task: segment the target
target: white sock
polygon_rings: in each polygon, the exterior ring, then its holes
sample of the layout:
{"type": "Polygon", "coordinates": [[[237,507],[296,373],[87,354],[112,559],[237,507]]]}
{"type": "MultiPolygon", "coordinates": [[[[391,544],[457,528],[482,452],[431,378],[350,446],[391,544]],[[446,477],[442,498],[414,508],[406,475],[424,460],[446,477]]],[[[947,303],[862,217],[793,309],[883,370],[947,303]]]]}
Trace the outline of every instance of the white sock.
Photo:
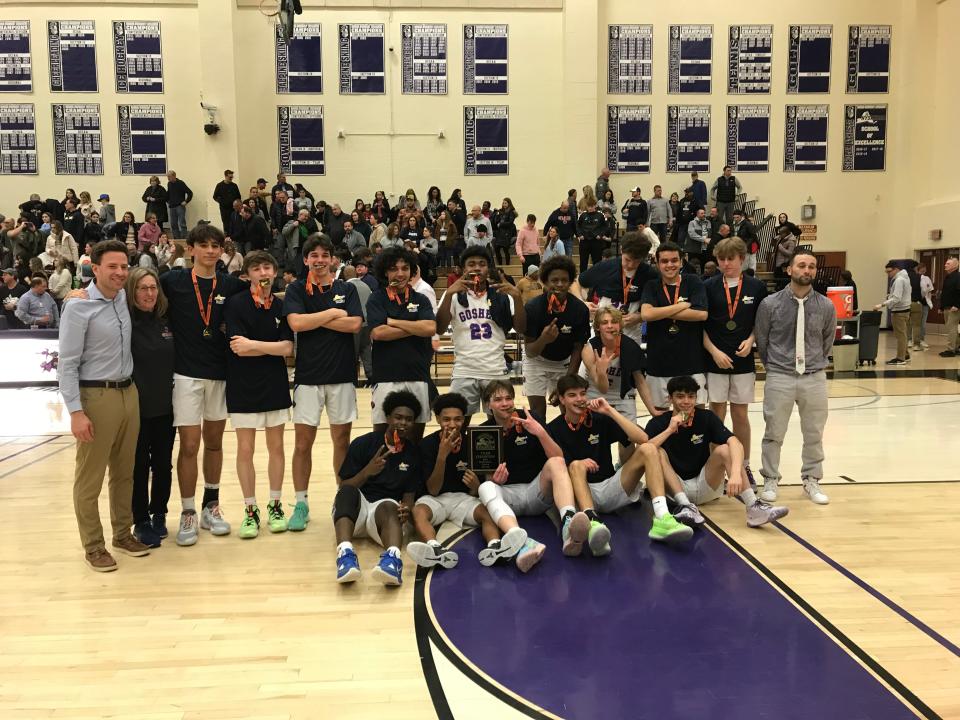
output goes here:
{"type": "Polygon", "coordinates": [[[307,491],[295,491],[295,502],[300,503],[300,502],[307,503],[307,491]]]}
{"type": "Polygon", "coordinates": [[[255,496],[250,496],[252,497],[244,497],[244,504],[249,507],[250,506],[256,506],[257,504],[255,496]]]}
{"type": "Polygon", "coordinates": [[[220,486],[219,483],[213,484],[214,483],[205,482],[204,485],[204,489],[214,490],[219,489],[220,486]]]}
{"type": "Polygon", "coordinates": [[[282,490],[276,490],[270,489],[270,498],[271,502],[280,500],[282,496],[282,490]]]}
{"type": "Polygon", "coordinates": [[[492,539],[494,540],[490,540],[487,544],[487,547],[492,547],[500,542],[500,540],[498,539],[492,539]]]}
{"type": "Polygon", "coordinates": [[[398,547],[394,546],[387,547],[387,552],[392,556],[398,558],[400,557],[400,551],[398,547]]]}
{"type": "Polygon", "coordinates": [[[663,496],[654,497],[652,502],[655,516],[658,519],[662,518],[668,514],[668,510],[666,498],[663,496]]]}
{"type": "Polygon", "coordinates": [[[753,489],[748,487],[738,496],[743,500],[747,507],[751,506],[756,503],[757,499],[755,493],[753,489]]]}
{"type": "Polygon", "coordinates": [[[347,541],[344,541],[337,546],[337,556],[342,555],[345,550],[353,550],[353,546],[351,542],[347,541]]]}
{"type": "Polygon", "coordinates": [[[434,537],[434,539],[427,541],[427,544],[433,547],[441,547],[441,544],[434,537]]]}
{"type": "Polygon", "coordinates": [[[181,498],[182,505],[183,512],[196,512],[195,497],[188,498],[181,498]]]}
{"type": "Polygon", "coordinates": [[[568,512],[571,514],[575,514],[576,510],[574,506],[565,506],[561,508],[560,507],[559,512],[561,520],[566,516],[568,512]]]}
{"type": "Polygon", "coordinates": [[[674,500],[679,504],[684,506],[688,506],[692,504],[685,492],[680,491],[674,495],[674,500]]]}

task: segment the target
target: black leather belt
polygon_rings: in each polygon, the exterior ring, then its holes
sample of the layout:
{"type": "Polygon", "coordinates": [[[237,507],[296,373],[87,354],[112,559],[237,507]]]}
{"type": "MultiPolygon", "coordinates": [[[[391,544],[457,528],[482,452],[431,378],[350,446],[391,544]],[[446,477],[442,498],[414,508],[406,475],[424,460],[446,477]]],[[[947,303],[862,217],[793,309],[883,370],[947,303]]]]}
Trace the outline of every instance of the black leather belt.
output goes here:
{"type": "Polygon", "coordinates": [[[132,380],[129,377],[128,379],[117,381],[109,381],[79,380],[79,387],[94,388],[119,389],[127,388],[132,384],[132,380]]]}

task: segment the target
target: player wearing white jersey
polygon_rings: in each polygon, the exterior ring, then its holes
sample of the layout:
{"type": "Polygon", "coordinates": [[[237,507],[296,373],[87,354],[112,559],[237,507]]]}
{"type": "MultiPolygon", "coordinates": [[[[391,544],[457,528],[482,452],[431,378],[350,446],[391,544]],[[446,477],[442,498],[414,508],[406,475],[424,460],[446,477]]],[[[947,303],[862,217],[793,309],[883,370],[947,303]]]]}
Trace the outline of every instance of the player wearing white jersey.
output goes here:
{"type": "Polygon", "coordinates": [[[483,246],[469,245],[459,260],[464,274],[446,290],[440,301],[437,316],[437,329],[451,327],[454,350],[454,363],[450,391],[464,396],[468,403],[467,418],[479,410],[483,388],[492,380],[505,378],[507,374],[504,353],[508,333],[515,328],[518,334],[526,330],[526,316],[519,290],[506,280],[490,283],[490,269],[494,265],[487,249],[483,246]]]}

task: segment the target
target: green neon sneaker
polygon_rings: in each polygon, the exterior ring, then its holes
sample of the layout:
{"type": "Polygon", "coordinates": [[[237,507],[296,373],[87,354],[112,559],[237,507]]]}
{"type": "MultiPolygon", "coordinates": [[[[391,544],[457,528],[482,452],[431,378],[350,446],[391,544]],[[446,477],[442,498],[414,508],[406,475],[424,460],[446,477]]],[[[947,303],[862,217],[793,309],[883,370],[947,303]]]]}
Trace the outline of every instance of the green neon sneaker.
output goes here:
{"type": "Polygon", "coordinates": [[[611,553],[611,548],[609,543],[611,535],[610,531],[604,524],[597,520],[591,520],[588,536],[588,545],[593,555],[597,557],[608,555],[611,553]]]}
{"type": "Polygon", "coordinates": [[[280,500],[273,500],[268,505],[268,527],[271,533],[278,533],[286,531],[288,528],[287,520],[284,514],[280,500]]]}
{"type": "Polygon", "coordinates": [[[672,515],[668,514],[660,518],[654,518],[652,526],[647,536],[653,540],[670,543],[682,542],[690,539],[693,534],[693,529],[680,523],[672,516],[672,515]]]}
{"type": "Polygon", "coordinates": [[[309,515],[309,508],[306,502],[297,502],[294,507],[294,510],[287,524],[287,529],[294,532],[304,531],[310,520],[309,515]]]}
{"type": "Polygon", "coordinates": [[[241,524],[238,534],[241,539],[252,539],[257,537],[259,533],[260,515],[258,506],[248,506],[245,511],[244,518],[241,524]]]}

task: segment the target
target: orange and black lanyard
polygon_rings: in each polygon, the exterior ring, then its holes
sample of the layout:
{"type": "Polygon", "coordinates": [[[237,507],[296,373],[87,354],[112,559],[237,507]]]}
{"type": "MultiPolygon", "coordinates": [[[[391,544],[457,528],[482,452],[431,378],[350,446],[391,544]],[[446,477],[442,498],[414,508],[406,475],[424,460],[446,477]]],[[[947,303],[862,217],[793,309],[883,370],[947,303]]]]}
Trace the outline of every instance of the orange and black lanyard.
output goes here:
{"type": "Polygon", "coordinates": [[[204,325],[204,333],[209,335],[209,330],[212,314],[212,306],[217,284],[216,274],[212,279],[212,286],[208,298],[205,311],[197,279],[195,268],[191,270],[191,275],[200,314],[202,320],[204,325]]]}
{"type": "Polygon", "coordinates": [[[404,445],[402,440],[399,435],[398,431],[394,430],[392,440],[392,446],[391,446],[389,433],[386,433],[384,437],[385,442],[389,448],[391,448],[392,452],[397,453],[402,452],[404,445]]]}
{"type": "Polygon", "coordinates": [[[395,288],[387,286],[386,291],[389,300],[397,303],[402,306],[408,302],[410,289],[408,285],[403,288],[402,292],[395,289],[395,288]]]}
{"type": "Polygon", "coordinates": [[[723,283],[726,296],[726,300],[728,309],[728,316],[730,320],[733,320],[735,314],[739,303],[743,287],[743,276],[741,275],[738,281],[738,285],[735,299],[731,302],[730,289],[725,278],[723,283]]]}
{"type": "Polygon", "coordinates": [[[561,303],[557,296],[552,293],[548,296],[547,305],[547,311],[551,314],[561,314],[566,311],[567,301],[566,299],[561,303]]]}
{"type": "Polygon", "coordinates": [[[632,283],[633,278],[628,278],[622,267],[621,269],[621,273],[623,292],[623,305],[627,307],[628,303],[630,290],[632,283]]]}
{"type": "Polygon", "coordinates": [[[569,421],[565,421],[571,431],[576,432],[584,425],[588,428],[592,426],[591,412],[588,410],[583,413],[575,424],[570,423],[569,421]]]}
{"type": "Polygon", "coordinates": [[[333,282],[327,286],[323,286],[319,280],[318,275],[315,271],[311,270],[308,274],[306,285],[306,290],[308,295],[312,296],[314,289],[313,290],[315,284],[319,289],[321,294],[328,292],[332,288],[333,282]]]}
{"type": "Polygon", "coordinates": [[[668,285],[664,284],[663,286],[663,290],[666,297],[672,304],[677,304],[679,300],[681,288],[681,281],[678,277],[676,288],[672,301],[670,294],[668,290],[668,285]]]}
{"type": "Polygon", "coordinates": [[[513,424],[501,430],[504,437],[508,436],[512,430],[518,434],[522,433],[523,425],[522,420],[518,413],[513,412],[508,421],[513,424]]]}
{"type": "Polygon", "coordinates": [[[270,295],[264,299],[259,291],[263,289],[255,286],[251,283],[250,291],[256,307],[269,310],[271,307],[273,299],[273,294],[270,295]]]}

